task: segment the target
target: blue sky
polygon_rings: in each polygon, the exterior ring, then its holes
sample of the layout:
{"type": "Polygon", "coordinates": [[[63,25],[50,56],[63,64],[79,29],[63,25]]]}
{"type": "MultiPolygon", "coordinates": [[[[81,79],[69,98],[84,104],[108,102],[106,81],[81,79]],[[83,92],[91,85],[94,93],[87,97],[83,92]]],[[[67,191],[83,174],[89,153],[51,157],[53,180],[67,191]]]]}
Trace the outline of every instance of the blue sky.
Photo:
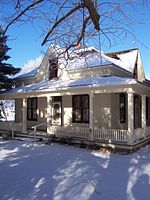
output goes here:
{"type": "MultiPolygon", "coordinates": [[[[39,36],[42,34],[42,30],[40,33],[40,25],[37,29],[30,24],[15,24],[8,30],[7,35],[9,35],[9,39],[7,43],[8,45],[11,49],[8,53],[11,57],[12,58],[8,61],[11,63],[16,67],[23,67],[25,63],[26,63],[30,60],[34,59],[44,53],[49,45],[43,47],[41,46],[42,40],[44,36],[39,36]]],[[[149,13],[146,11],[145,12],[145,8],[143,8],[143,13],[147,12],[147,13],[144,17],[145,22],[143,24],[133,25],[133,32],[136,37],[136,39],[133,43],[133,39],[129,36],[128,36],[120,41],[119,42],[116,46],[111,47],[110,49],[101,47],[104,52],[108,52],[121,50],[133,48],[139,48],[141,53],[141,55],[145,70],[145,73],[150,76],[150,68],[149,64],[150,50],[150,19],[149,21],[150,15],[150,10],[149,13]]],[[[140,13],[136,13],[136,17],[140,19],[140,13]]]]}

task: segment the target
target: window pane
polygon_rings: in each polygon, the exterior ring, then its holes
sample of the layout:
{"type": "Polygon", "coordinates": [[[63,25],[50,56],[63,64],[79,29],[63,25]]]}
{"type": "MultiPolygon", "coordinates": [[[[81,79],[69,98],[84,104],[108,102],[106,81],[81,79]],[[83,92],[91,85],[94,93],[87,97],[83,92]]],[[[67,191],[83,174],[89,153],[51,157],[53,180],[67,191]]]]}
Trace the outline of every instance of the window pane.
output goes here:
{"type": "Polygon", "coordinates": [[[27,103],[27,119],[30,120],[37,120],[37,98],[28,98],[27,103]]]}
{"type": "Polygon", "coordinates": [[[76,110],[76,108],[80,108],[81,106],[81,100],[80,102],[81,96],[74,96],[74,101],[73,99],[74,105],[73,106],[76,110]]]}
{"type": "Polygon", "coordinates": [[[30,121],[31,117],[31,109],[27,109],[27,119],[29,119],[30,121]]]}
{"type": "Polygon", "coordinates": [[[32,119],[35,120],[37,119],[37,110],[35,108],[32,112],[32,119]]]}
{"type": "Polygon", "coordinates": [[[49,79],[51,79],[57,77],[58,65],[58,59],[57,58],[53,58],[49,60],[49,79]]]}
{"type": "Polygon", "coordinates": [[[89,120],[89,110],[87,109],[83,109],[83,120],[84,122],[88,122],[89,120]]]}
{"type": "Polygon", "coordinates": [[[81,110],[80,109],[76,109],[75,111],[74,109],[74,121],[77,122],[81,121],[81,110]]]}
{"type": "Polygon", "coordinates": [[[126,102],[125,95],[126,94],[122,93],[120,95],[120,121],[121,123],[125,123],[126,119],[126,102]]]}
{"type": "Polygon", "coordinates": [[[33,98],[32,101],[32,108],[37,108],[37,98],[33,98]]]}
{"type": "Polygon", "coordinates": [[[27,107],[30,108],[31,108],[31,99],[30,97],[27,101],[27,107]]]}
{"type": "Polygon", "coordinates": [[[86,96],[82,96],[82,108],[87,108],[88,110],[89,106],[89,99],[87,95],[86,96]]]}
{"type": "Polygon", "coordinates": [[[52,101],[55,102],[60,102],[62,100],[62,96],[54,96],[53,98],[52,96],[52,101]]]}

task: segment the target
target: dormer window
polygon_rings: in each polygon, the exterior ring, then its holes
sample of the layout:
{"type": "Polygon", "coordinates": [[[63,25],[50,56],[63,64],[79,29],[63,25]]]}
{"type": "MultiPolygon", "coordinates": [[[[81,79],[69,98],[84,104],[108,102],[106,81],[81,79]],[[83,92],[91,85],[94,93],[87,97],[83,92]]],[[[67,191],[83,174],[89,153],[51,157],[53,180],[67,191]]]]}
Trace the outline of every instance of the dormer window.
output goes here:
{"type": "Polygon", "coordinates": [[[115,60],[120,60],[120,59],[116,54],[112,54],[112,58],[117,59],[115,60]]]}
{"type": "Polygon", "coordinates": [[[58,58],[55,57],[55,58],[50,59],[49,62],[49,79],[57,78],[58,76],[57,72],[58,74],[58,58]]]}

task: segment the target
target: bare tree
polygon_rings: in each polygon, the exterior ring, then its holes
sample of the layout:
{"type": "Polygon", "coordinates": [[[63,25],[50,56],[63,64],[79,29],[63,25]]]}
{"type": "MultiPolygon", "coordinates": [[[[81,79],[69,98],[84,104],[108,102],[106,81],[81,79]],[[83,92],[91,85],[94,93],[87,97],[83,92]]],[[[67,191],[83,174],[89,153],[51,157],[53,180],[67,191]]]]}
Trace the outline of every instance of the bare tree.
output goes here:
{"type": "Polygon", "coordinates": [[[0,6],[0,10],[2,14],[3,18],[1,20],[5,29],[5,34],[8,29],[16,23],[26,23],[28,22],[35,23],[35,26],[40,23],[40,25],[43,29],[43,40],[40,44],[44,45],[49,42],[50,43],[58,44],[66,48],[67,50],[80,44],[81,43],[84,45],[88,44],[90,40],[95,41],[101,45],[107,42],[110,46],[114,43],[126,36],[126,34],[130,34],[133,38],[135,37],[132,30],[132,25],[138,23],[142,23],[142,17],[136,19],[135,14],[142,16],[141,8],[147,4],[146,0],[137,1],[131,0],[121,0],[123,1],[107,0],[43,0],[1,0],[0,6]],[[9,12],[3,12],[9,9],[9,12]]]}

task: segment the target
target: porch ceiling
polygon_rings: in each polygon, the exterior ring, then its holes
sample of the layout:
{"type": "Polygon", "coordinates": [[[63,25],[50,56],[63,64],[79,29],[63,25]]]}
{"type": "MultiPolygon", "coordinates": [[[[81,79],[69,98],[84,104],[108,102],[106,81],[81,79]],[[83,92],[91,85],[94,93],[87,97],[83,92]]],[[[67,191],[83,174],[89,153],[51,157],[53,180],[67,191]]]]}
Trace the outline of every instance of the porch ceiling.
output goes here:
{"type": "Polygon", "coordinates": [[[130,78],[126,78],[114,76],[109,76],[105,77],[94,77],[84,78],[76,80],[65,80],[67,81],[58,80],[42,81],[44,82],[37,83],[16,88],[1,94],[1,96],[6,97],[11,95],[14,96],[29,94],[34,93],[48,93],[69,91],[76,90],[86,89],[90,90],[97,89],[103,89],[107,90],[107,88],[119,87],[117,88],[119,88],[132,85],[136,85],[137,83],[138,82],[134,79],[130,78]]]}

